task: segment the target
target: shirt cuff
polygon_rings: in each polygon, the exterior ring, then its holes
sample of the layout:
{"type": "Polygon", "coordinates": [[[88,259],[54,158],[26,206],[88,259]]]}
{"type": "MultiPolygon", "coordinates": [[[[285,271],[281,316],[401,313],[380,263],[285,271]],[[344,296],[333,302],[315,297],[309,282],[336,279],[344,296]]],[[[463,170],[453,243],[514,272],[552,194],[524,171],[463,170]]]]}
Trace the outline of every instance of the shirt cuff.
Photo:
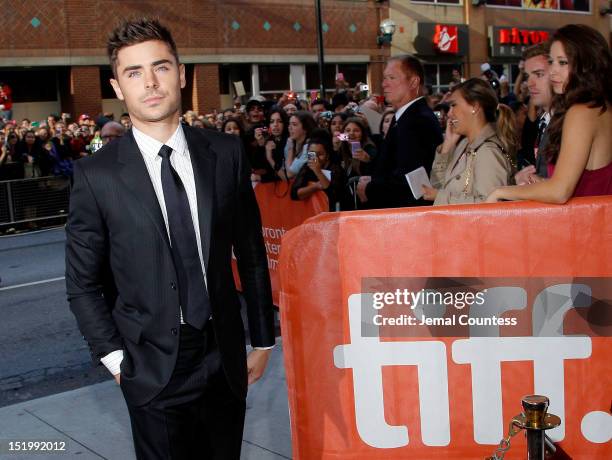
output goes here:
{"type": "Polygon", "coordinates": [[[109,370],[112,375],[120,374],[120,365],[123,359],[124,355],[123,350],[116,350],[112,352],[101,358],[102,364],[109,370]]]}
{"type": "Polygon", "coordinates": [[[269,350],[274,348],[274,345],[267,347],[253,347],[253,349],[258,350],[269,350]]]}

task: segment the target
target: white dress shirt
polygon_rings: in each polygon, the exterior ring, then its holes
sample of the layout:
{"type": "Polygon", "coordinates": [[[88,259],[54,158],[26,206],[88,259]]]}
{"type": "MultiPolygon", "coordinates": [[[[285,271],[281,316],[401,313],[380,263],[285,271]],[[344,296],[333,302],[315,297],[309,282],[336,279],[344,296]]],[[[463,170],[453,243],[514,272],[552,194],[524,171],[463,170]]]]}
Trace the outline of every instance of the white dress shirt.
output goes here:
{"type": "MultiPolygon", "coordinates": [[[[132,127],[132,133],[141,153],[151,180],[164,220],[169,239],[170,239],[168,219],[161,178],[162,157],[158,155],[162,146],[167,145],[173,149],[169,162],[178,174],[184,186],[188,200],[195,232],[198,251],[205,282],[207,284],[205,267],[202,252],[202,247],[198,217],[197,198],[194,175],[189,150],[180,122],[175,132],[166,142],[162,143],[140,131],[136,127],[132,127]]],[[[113,375],[120,373],[120,365],[123,359],[123,350],[116,350],[101,358],[101,361],[113,375]]],[[[184,324],[182,312],[180,310],[180,323],[184,324]]],[[[261,349],[267,349],[273,347],[264,347],[261,349]]]]}

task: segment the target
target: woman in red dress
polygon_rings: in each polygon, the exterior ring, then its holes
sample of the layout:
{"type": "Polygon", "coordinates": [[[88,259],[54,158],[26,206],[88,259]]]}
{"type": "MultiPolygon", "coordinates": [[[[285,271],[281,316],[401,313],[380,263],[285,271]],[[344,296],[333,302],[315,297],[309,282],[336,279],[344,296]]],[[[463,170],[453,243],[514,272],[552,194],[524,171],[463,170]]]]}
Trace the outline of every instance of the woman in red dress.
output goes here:
{"type": "Polygon", "coordinates": [[[581,196],[612,195],[612,55],[606,41],[600,33],[590,27],[582,25],[567,25],[556,31],[552,38],[549,62],[551,83],[554,94],[553,115],[548,129],[549,143],[545,153],[552,173],[549,179],[543,179],[533,184],[498,188],[489,195],[488,202],[503,200],[532,200],[551,203],[565,203],[570,197],[581,196]]]}

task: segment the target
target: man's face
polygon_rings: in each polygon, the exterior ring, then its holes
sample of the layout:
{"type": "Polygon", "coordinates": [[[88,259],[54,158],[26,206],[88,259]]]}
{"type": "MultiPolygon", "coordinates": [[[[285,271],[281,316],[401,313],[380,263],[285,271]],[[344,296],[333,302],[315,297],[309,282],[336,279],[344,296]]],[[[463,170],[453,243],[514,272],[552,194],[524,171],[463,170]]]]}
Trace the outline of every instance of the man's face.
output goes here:
{"type": "Polygon", "coordinates": [[[103,145],[105,145],[114,139],[121,137],[125,131],[118,126],[114,125],[106,129],[106,126],[102,128],[101,133],[101,137],[103,145]]]}
{"type": "Polygon", "coordinates": [[[293,115],[296,111],[297,113],[297,107],[293,104],[286,104],[283,108],[287,114],[289,116],[293,115]]]}
{"type": "Polygon", "coordinates": [[[312,113],[314,114],[321,113],[325,111],[325,105],[323,104],[316,104],[312,106],[312,113]]]}
{"type": "Polygon", "coordinates": [[[118,98],[126,103],[132,121],[136,126],[174,118],[178,121],[180,114],[181,95],[180,91],[185,85],[185,74],[183,64],[178,64],[169,47],[166,43],[156,40],[152,40],[122,48],[117,54],[116,68],[117,78],[110,81],[118,98]]]}
{"type": "Polygon", "coordinates": [[[417,97],[419,82],[419,78],[415,76],[408,77],[403,70],[399,61],[394,60],[388,63],[383,74],[383,91],[386,99],[394,108],[398,109],[417,97]]]}
{"type": "Polygon", "coordinates": [[[525,60],[524,69],[528,76],[527,84],[530,96],[533,100],[536,106],[541,107],[549,108],[551,103],[552,95],[551,90],[548,59],[547,56],[540,55],[525,60]]]}
{"type": "Polygon", "coordinates": [[[253,105],[255,106],[251,107],[248,113],[248,118],[249,122],[254,124],[262,122],[264,119],[264,113],[262,108],[258,105],[253,105]]]}

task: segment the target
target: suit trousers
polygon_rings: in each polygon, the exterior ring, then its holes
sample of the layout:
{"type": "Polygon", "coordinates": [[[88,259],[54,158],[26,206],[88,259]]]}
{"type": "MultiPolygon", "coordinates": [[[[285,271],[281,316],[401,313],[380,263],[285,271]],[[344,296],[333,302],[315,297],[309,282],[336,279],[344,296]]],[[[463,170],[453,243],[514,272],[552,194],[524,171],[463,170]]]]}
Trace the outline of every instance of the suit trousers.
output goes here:
{"type": "Polygon", "coordinates": [[[177,362],[169,383],[159,395],[143,406],[128,406],[136,455],[139,460],[185,460],[189,459],[214,460],[239,460],[241,447],[246,406],[246,401],[238,398],[230,389],[221,364],[220,355],[211,324],[209,320],[203,331],[181,324],[177,362]]]}

